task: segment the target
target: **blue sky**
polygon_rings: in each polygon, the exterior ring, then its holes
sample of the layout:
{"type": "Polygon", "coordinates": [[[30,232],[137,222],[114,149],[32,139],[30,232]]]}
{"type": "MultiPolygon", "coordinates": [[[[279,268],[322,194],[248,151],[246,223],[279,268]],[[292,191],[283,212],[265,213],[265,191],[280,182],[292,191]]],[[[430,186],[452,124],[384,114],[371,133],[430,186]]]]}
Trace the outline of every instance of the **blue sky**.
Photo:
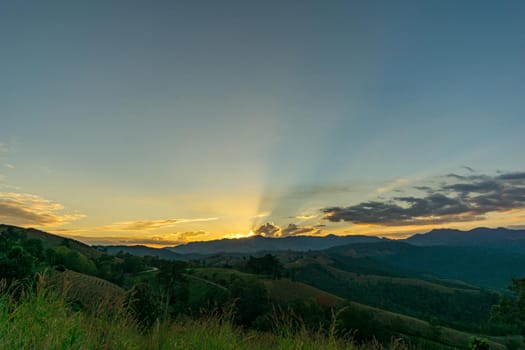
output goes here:
{"type": "MultiPolygon", "coordinates": [[[[508,181],[500,175],[524,173],[525,125],[525,4],[520,1],[315,1],[169,1],[11,2],[0,2],[0,192],[0,222],[39,227],[92,242],[116,242],[174,244],[188,240],[249,235],[267,222],[289,234],[365,233],[398,236],[423,231],[432,226],[401,222],[394,226],[379,222],[332,221],[325,208],[353,208],[369,201],[411,206],[398,200],[400,193],[423,199],[430,195],[413,189],[430,183],[437,193],[452,182],[508,181]],[[465,179],[446,177],[453,172],[465,179]]],[[[482,225],[524,226],[523,199],[481,213],[478,207],[468,219],[444,215],[441,226],[467,228],[482,225]]],[[[520,194],[524,183],[515,180],[504,189],[520,194]]],[[[434,223],[439,210],[419,214],[434,223]]],[[[445,196],[458,199],[459,193],[443,192],[445,196]]],[[[466,194],[471,200],[481,195],[479,191],[466,194]]],[[[477,206],[479,200],[462,204],[477,206]]]]}

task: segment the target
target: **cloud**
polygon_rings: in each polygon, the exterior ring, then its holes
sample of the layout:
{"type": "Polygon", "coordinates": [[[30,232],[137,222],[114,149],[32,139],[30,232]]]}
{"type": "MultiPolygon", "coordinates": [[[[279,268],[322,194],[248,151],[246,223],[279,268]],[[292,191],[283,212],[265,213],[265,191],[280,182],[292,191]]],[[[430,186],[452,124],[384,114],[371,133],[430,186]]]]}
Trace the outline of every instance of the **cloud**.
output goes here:
{"type": "Polygon", "coordinates": [[[412,180],[403,178],[399,178],[389,183],[382,187],[376,189],[376,191],[380,194],[386,193],[396,189],[411,182],[412,180]]]}
{"type": "Polygon", "coordinates": [[[508,180],[512,181],[517,180],[515,181],[525,180],[525,172],[516,172],[512,173],[508,173],[504,174],[498,176],[497,179],[502,180],[508,180]]]}
{"type": "Polygon", "coordinates": [[[293,216],[288,218],[295,219],[304,220],[308,220],[313,219],[318,217],[318,215],[314,214],[300,214],[302,215],[293,216]]]}
{"type": "Polygon", "coordinates": [[[465,176],[454,174],[449,174],[445,177],[450,181],[437,185],[431,186],[416,186],[415,189],[426,192],[424,197],[411,196],[395,197],[390,199],[364,202],[349,207],[329,207],[322,209],[324,219],[334,222],[351,222],[357,224],[374,224],[388,226],[435,224],[481,220],[485,219],[486,214],[496,212],[503,212],[525,207],[525,173],[506,173],[495,176],[481,175],[476,174],[465,176]]]}
{"type": "Polygon", "coordinates": [[[428,186],[414,186],[413,188],[418,190],[421,191],[431,193],[435,192],[434,191],[434,189],[432,187],[428,186]]]}
{"type": "Polygon", "coordinates": [[[166,229],[182,223],[203,222],[218,220],[219,219],[214,217],[212,218],[172,219],[148,220],[143,220],[127,221],[115,222],[107,225],[92,227],[88,227],[69,229],[61,229],[62,232],[70,234],[97,232],[142,232],[146,231],[166,229]]]}
{"type": "Polygon", "coordinates": [[[468,183],[460,183],[449,185],[443,186],[441,190],[448,190],[454,192],[465,194],[478,193],[489,193],[495,191],[500,191],[503,185],[500,181],[492,180],[487,180],[489,181],[484,181],[468,183]]]}
{"type": "Polygon", "coordinates": [[[295,224],[290,224],[285,228],[283,229],[277,225],[272,222],[266,222],[253,232],[264,237],[282,237],[302,235],[315,235],[320,234],[321,230],[319,228],[307,226],[299,226],[295,224]]]}
{"type": "Polygon", "coordinates": [[[286,228],[282,230],[282,236],[287,236],[308,235],[316,235],[320,234],[321,230],[317,228],[306,226],[300,227],[302,226],[298,226],[295,224],[289,224],[286,228]]]}
{"type": "Polygon", "coordinates": [[[15,169],[15,166],[11,164],[7,163],[5,163],[4,166],[10,169],[15,169]]]}
{"type": "Polygon", "coordinates": [[[282,232],[280,227],[276,225],[272,222],[267,222],[255,230],[254,229],[254,233],[265,237],[280,237],[282,236],[282,232]]]}
{"type": "Polygon", "coordinates": [[[167,228],[171,227],[175,225],[183,223],[199,222],[214,221],[219,219],[215,217],[211,217],[209,218],[178,219],[145,220],[126,221],[120,222],[116,222],[108,225],[95,228],[95,230],[100,231],[140,231],[155,230],[167,228]]]}
{"type": "Polygon", "coordinates": [[[8,192],[0,192],[0,222],[16,225],[27,226],[31,225],[36,226],[58,226],[85,217],[85,215],[79,214],[66,214],[60,213],[65,209],[62,205],[32,194],[8,192]]]}

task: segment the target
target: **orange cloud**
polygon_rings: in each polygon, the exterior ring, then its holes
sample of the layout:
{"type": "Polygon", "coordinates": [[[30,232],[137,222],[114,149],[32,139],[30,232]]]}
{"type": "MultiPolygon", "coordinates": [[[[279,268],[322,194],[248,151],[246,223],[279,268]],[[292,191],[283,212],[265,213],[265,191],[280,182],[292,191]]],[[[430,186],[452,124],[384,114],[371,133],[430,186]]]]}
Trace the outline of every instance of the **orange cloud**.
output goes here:
{"type": "Polygon", "coordinates": [[[30,225],[35,226],[58,226],[86,217],[82,214],[70,214],[60,213],[65,209],[62,205],[32,194],[8,192],[0,192],[0,222],[16,225],[26,226],[30,225]]]}

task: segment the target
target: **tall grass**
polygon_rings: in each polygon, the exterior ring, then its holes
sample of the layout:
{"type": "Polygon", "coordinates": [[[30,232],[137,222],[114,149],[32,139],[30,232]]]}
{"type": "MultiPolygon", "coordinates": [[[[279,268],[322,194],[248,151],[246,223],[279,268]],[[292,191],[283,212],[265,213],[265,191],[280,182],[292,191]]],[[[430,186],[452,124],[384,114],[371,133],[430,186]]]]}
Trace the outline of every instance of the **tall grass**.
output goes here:
{"type": "MultiPolygon", "coordinates": [[[[23,292],[15,287],[7,288],[0,286],[0,349],[25,349],[57,350],[75,349],[162,350],[175,349],[194,350],[280,349],[285,350],[306,349],[349,350],[372,349],[383,349],[379,343],[373,343],[363,346],[358,346],[349,338],[337,338],[334,331],[324,332],[310,332],[304,327],[292,327],[290,322],[283,316],[275,318],[277,333],[264,333],[244,330],[234,326],[228,317],[220,317],[216,315],[204,316],[197,319],[186,319],[168,323],[157,323],[149,333],[145,334],[139,331],[139,327],[122,305],[109,308],[99,307],[92,311],[75,311],[60,291],[46,287],[45,278],[41,276],[37,285],[23,292]]],[[[402,343],[393,343],[390,349],[406,349],[402,343]]]]}
{"type": "Polygon", "coordinates": [[[123,309],[110,312],[99,311],[95,313],[86,313],[74,310],[58,292],[45,287],[45,278],[41,275],[35,287],[19,293],[17,285],[2,289],[0,300],[0,349],[7,349],[104,349],[139,349],[140,337],[133,320],[126,316],[123,309]]]}

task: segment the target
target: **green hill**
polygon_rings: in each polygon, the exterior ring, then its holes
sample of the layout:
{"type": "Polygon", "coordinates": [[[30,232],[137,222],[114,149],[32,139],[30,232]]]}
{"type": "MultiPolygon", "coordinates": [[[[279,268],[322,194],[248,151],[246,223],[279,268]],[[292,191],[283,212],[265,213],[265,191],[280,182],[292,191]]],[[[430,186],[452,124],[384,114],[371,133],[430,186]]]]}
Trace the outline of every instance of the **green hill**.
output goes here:
{"type": "Polygon", "coordinates": [[[293,276],[296,280],[326,291],[343,298],[388,310],[426,319],[435,318],[456,327],[461,324],[473,327],[488,323],[490,307],[498,301],[498,295],[478,288],[451,284],[443,284],[418,278],[387,275],[349,271],[344,269],[352,263],[347,259],[343,265],[336,260],[323,259],[325,260],[313,259],[307,257],[286,265],[293,271],[293,276]]]}
{"type": "Polygon", "coordinates": [[[37,239],[43,242],[44,248],[52,248],[60,246],[65,246],[86,256],[92,258],[101,257],[102,252],[88,245],[73,239],[68,238],[52,234],[39,230],[31,228],[23,228],[10,225],[0,224],[0,235],[20,235],[28,239],[37,239]]]}
{"type": "MultiPolygon", "coordinates": [[[[239,279],[247,281],[261,280],[268,292],[269,297],[276,302],[313,301],[322,307],[343,307],[341,312],[338,316],[341,324],[346,324],[346,328],[360,327],[362,333],[370,332],[376,335],[383,336],[387,340],[393,336],[403,338],[426,349],[468,349],[471,339],[477,335],[473,333],[455,330],[449,327],[441,326],[417,318],[352,301],[347,301],[343,298],[307,284],[287,279],[268,279],[263,276],[249,274],[230,269],[212,268],[200,268],[194,270],[194,275],[225,288],[232,279],[239,279]]],[[[460,290],[436,284],[420,281],[424,288],[450,296],[456,294],[460,290]]],[[[505,349],[506,338],[491,337],[489,342],[492,349],[505,349]]],[[[418,281],[411,279],[394,279],[398,282],[418,285],[418,281]]],[[[474,297],[480,291],[467,289],[464,292],[474,297]]],[[[377,276],[361,277],[380,280],[385,277],[377,276]]],[[[216,289],[214,285],[209,284],[207,288],[216,289]]]]}
{"type": "Polygon", "coordinates": [[[327,308],[330,307],[334,307],[343,303],[344,299],[306,284],[285,279],[271,280],[268,279],[264,280],[264,284],[267,289],[269,294],[272,299],[281,302],[288,302],[298,300],[315,301],[319,306],[327,308]]]}
{"type": "Polygon", "coordinates": [[[103,279],[69,270],[64,271],[53,271],[49,273],[47,285],[54,290],[65,297],[67,301],[87,308],[91,310],[95,310],[101,308],[111,308],[118,307],[120,303],[124,300],[125,292],[121,287],[103,279]]]}

